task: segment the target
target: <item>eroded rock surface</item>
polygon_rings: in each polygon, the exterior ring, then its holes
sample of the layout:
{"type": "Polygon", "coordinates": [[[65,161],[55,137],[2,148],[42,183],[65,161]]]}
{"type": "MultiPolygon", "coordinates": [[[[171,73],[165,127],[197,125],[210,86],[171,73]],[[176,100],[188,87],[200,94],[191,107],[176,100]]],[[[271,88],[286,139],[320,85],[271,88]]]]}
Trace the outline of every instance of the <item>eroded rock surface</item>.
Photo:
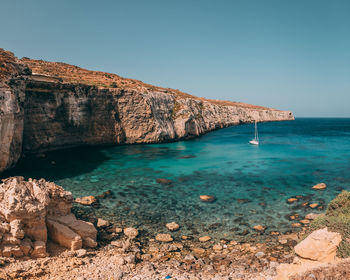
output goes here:
{"type": "Polygon", "coordinates": [[[336,250],[342,239],[340,234],[336,232],[330,232],[327,228],[323,228],[313,232],[305,239],[296,246],[295,247],[295,252],[301,257],[307,259],[318,261],[325,261],[333,260],[336,254],[336,250]]]}
{"type": "Polygon", "coordinates": [[[48,238],[63,246],[73,250],[82,248],[83,245],[87,247],[96,247],[96,240],[97,232],[93,224],[81,220],[77,220],[71,212],[73,198],[71,193],[66,191],[61,187],[51,182],[48,182],[43,179],[39,180],[31,180],[25,181],[23,177],[12,177],[3,180],[0,186],[0,255],[7,257],[13,256],[18,257],[26,255],[30,255],[34,257],[42,257],[46,256],[46,242],[48,238]]]}
{"type": "Polygon", "coordinates": [[[13,166],[20,157],[22,148],[22,139],[24,119],[23,118],[24,112],[25,90],[25,80],[31,73],[28,67],[17,59],[13,54],[0,48],[0,172],[13,166]]]}

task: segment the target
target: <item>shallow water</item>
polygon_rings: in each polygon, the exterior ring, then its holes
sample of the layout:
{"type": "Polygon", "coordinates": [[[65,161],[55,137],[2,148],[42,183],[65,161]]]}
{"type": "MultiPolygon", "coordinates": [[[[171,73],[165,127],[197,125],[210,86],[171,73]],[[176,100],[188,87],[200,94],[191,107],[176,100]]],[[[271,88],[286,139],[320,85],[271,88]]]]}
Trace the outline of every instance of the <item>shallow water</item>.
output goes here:
{"type": "Polygon", "coordinates": [[[166,232],[165,223],[175,221],[180,224],[181,230],[173,235],[209,235],[215,238],[238,238],[244,230],[251,231],[252,226],[259,224],[267,226],[267,232],[275,230],[285,232],[291,230],[292,222],[285,217],[297,212],[303,217],[306,213],[323,211],[300,206],[306,201],[324,206],[343,189],[348,189],[350,185],[350,119],[299,119],[289,122],[264,123],[259,125],[261,146],[253,146],[248,144],[254,133],[254,125],[243,125],[215,131],[195,140],[163,144],[118,146],[113,147],[83,148],[47,153],[45,158],[25,158],[18,167],[1,176],[19,175],[50,180],[73,192],[73,196],[97,195],[106,190],[113,190],[115,197],[102,200],[101,208],[95,210],[97,215],[102,216],[122,226],[135,226],[151,234],[155,233],[166,232]],[[205,203],[198,200],[201,194],[213,195],[218,199],[213,203],[205,203]],[[296,195],[304,195],[305,199],[290,205],[286,203],[286,199],[296,195]],[[310,188],[321,181],[327,183],[327,189],[323,191],[315,191],[310,188]],[[169,186],[156,183],[157,178],[171,179],[174,183],[169,186]]]}

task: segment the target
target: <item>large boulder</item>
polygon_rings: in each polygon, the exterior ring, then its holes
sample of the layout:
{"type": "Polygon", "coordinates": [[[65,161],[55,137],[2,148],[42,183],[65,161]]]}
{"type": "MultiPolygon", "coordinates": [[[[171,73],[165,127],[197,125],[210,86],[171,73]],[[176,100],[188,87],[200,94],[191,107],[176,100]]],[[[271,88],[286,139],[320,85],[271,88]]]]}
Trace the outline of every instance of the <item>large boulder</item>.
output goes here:
{"type": "Polygon", "coordinates": [[[340,234],[335,232],[330,232],[327,228],[323,228],[315,231],[311,233],[308,237],[295,246],[294,250],[295,250],[296,254],[303,258],[312,260],[317,261],[329,261],[334,259],[336,255],[336,250],[342,239],[340,234]]]}
{"type": "Polygon", "coordinates": [[[73,213],[63,216],[50,216],[49,215],[48,220],[55,221],[59,223],[68,227],[75,232],[81,237],[83,241],[83,245],[86,247],[95,247],[97,246],[96,239],[97,235],[97,231],[93,224],[92,223],[76,219],[75,215],[73,213]]]}
{"type": "Polygon", "coordinates": [[[71,250],[77,250],[82,248],[82,238],[76,233],[72,230],[66,226],[57,222],[48,219],[47,222],[48,229],[50,236],[51,239],[57,243],[71,250]]]}
{"type": "Polygon", "coordinates": [[[62,246],[72,249],[80,249],[83,245],[87,247],[97,247],[96,239],[97,232],[93,224],[84,221],[78,220],[71,212],[73,197],[71,193],[66,191],[61,187],[51,182],[48,182],[43,179],[37,180],[30,179],[26,182],[23,177],[13,177],[2,180],[0,187],[0,256],[7,256],[20,257],[24,255],[30,255],[36,257],[42,257],[46,256],[46,242],[48,238],[62,246]]]}

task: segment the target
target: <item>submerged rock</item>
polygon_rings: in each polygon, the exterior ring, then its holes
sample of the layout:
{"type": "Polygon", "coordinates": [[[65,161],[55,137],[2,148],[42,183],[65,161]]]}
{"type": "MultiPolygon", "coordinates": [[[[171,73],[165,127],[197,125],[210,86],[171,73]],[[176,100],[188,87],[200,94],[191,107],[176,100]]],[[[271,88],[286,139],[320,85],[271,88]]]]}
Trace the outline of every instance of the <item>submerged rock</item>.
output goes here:
{"type": "Polygon", "coordinates": [[[185,156],[181,156],[180,159],[187,159],[194,158],[197,156],[193,155],[183,155],[185,156]]]}
{"type": "Polygon", "coordinates": [[[322,190],[326,188],[327,187],[325,183],[320,183],[318,184],[313,186],[312,189],[317,190],[322,190]]]}
{"type": "Polygon", "coordinates": [[[246,203],[253,202],[251,200],[247,199],[237,199],[237,202],[240,203],[244,204],[246,203]]]}
{"type": "Polygon", "coordinates": [[[291,204],[292,203],[298,201],[298,199],[293,197],[288,199],[287,198],[287,202],[291,204]]]}
{"type": "Polygon", "coordinates": [[[255,230],[261,232],[265,231],[266,227],[265,227],[261,225],[256,225],[252,228],[255,230]]]}
{"type": "Polygon", "coordinates": [[[19,257],[25,255],[30,255],[34,257],[42,257],[46,256],[46,242],[48,237],[60,245],[72,249],[79,249],[84,245],[88,247],[94,247],[97,245],[96,240],[97,231],[92,224],[76,219],[71,210],[73,199],[72,194],[54,183],[48,182],[43,179],[39,180],[30,179],[26,182],[23,177],[12,177],[4,180],[0,187],[0,253],[5,256],[19,257]]]}
{"type": "Polygon", "coordinates": [[[104,199],[110,197],[114,196],[113,195],[113,192],[111,190],[107,190],[109,191],[106,191],[101,194],[96,196],[97,199],[104,199]]]}
{"type": "Polygon", "coordinates": [[[179,229],[180,226],[176,223],[174,222],[170,222],[172,223],[167,223],[166,225],[167,229],[171,231],[175,231],[179,229]]]}
{"type": "Polygon", "coordinates": [[[312,203],[314,204],[310,204],[309,207],[314,209],[315,208],[319,205],[316,203],[312,203]]]}
{"type": "Polygon", "coordinates": [[[213,202],[217,199],[213,196],[211,195],[200,195],[199,197],[201,201],[206,202],[213,202]]]}
{"type": "Polygon", "coordinates": [[[158,178],[157,180],[156,178],[156,182],[160,184],[167,185],[171,185],[172,183],[172,181],[168,179],[162,178],[158,178]]]}

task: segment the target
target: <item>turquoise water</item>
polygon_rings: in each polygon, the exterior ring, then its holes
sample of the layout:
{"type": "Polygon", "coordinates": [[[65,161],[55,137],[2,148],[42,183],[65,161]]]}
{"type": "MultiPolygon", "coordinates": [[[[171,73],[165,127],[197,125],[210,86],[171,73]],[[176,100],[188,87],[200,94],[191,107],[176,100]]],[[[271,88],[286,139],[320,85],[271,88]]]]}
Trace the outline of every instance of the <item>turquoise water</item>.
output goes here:
{"type": "Polygon", "coordinates": [[[83,148],[47,153],[45,158],[25,158],[16,169],[2,176],[16,175],[51,180],[73,192],[73,196],[97,195],[106,190],[112,190],[115,196],[101,201],[101,207],[95,210],[96,214],[111,220],[122,226],[135,226],[150,234],[166,232],[165,224],[174,221],[180,224],[182,230],[172,235],[179,236],[183,234],[195,236],[206,234],[219,238],[239,238],[257,224],[267,226],[266,232],[275,231],[287,232],[291,230],[292,221],[288,220],[289,215],[299,213],[302,217],[307,213],[324,211],[301,206],[302,202],[318,203],[322,208],[342,190],[350,188],[350,119],[297,119],[291,122],[259,123],[261,146],[253,146],[248,144],[254,133],[254,125],[243,125],[215,131],[195,140],[162,144],[118,146],[113,147],[83,148]],[[212,203],[201,202],[198,196],[203,194],[214,195],[217,199],[212,203]],[[306,196],[295,204],[287,204],[285,199],[297,195],[306,196]],[[310,188],[321,181],[329,186],[323,191],[315,191],[310,188]],[[167,178],[174,182],[170,185],[161,185],[156,182],[156,178],[167,178]]]}

